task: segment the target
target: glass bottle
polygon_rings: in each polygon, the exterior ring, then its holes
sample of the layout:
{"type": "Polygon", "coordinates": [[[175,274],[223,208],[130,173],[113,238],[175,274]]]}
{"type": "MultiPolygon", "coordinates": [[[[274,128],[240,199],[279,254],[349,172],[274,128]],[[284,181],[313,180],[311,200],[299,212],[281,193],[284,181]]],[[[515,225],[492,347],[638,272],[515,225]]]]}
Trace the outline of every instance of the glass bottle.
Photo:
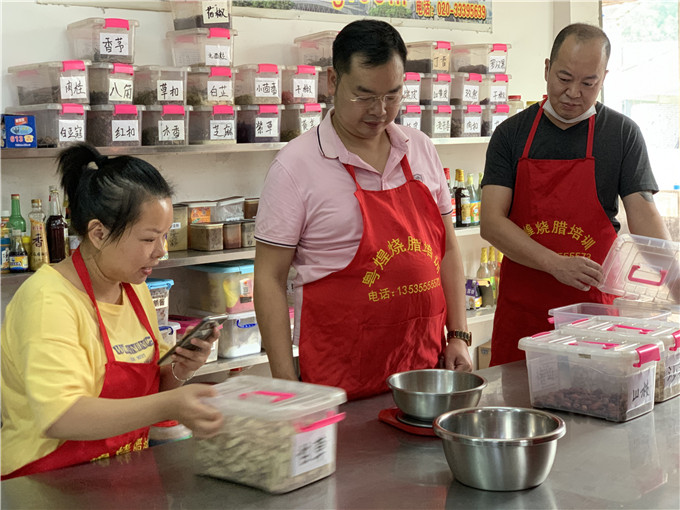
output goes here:
{"type": "Polygon", "coordinates": [[[480,265],[476,273],[477,280],[481,287],[482,295],[482,306],[493,306],[493,296],[492,281],[493,275],[489,268],[488,261],[487,248],[482,246],[481,250],[480,265]]]}
{"type": "Polygon", "coordinates": [[[29,269],[36,272],[43,264],[49,264],[49,259],[46,238],[46,231],[45,222],[46,216],[42,208],[42,201],[39,199],[31,199],[32,209],[29,215],[31,238],[31,250],[29,258],[29,269]]]}
{"type": "Polygon", "coordinates": [[[16,228],[11,231],[11,243],[9,255],[9,260],[10,272],[15,273],[26,272],[29,268],[29,262],[27,253],[22,242],[22,232],[16,228]]]}
{"type": "Polygon", "coordinates": [[[9,218],[8,227],[10,231],[17,229],[24,235],[27,231],[26,225],[26,221],[21,214],[20,199],[20,194],[11,194],[11,213],[9,218]]]}
{"type": "Polygon", "coordinates": [[[497,291],[497,294],[500,286],[500,277],[503,254],[500,250],[496,250],[496,260],[495,275],[497,291]]]}
{"type": "Polygon", "coordinates": [[[456,212],[456,227],[469,227],[471,222],[470,209],[470,196],[468,191],[465,186],[464,179],[464,171],[461,169],[456,169],[455,178],[456,179],[455,186],[456,212]]]}
{"type": "Polygon", "coordinates": [[[492,288],[493,292],[494,302],[495,304],[497,301],[497,274],[498,274],[496,258],[496,250],[494,246],[489,246],[488,250],[488,262],[489,270],[492,276],[492,288]]]}
{"type": "Polygon", "coordinates": [[[65,240],[67,233],[66,223],[61,212],[61,204],[59,196],[59,192],[56,186],[50,186],[49,209],[49,216],[46,224],[47,242],[49,253],[49,259],[51,263],[56,263],[62,261],[66,256],[65,240]]]}
{"type": "Polygon", "coordinates": [[[452,221],[455,227],[456,221],[457,216],[456,209],[455,188],[451,179],[450,168],[446,167],[445,166],[444,171],[445,175],[448,189],[449,189],[451,195],[452,213],[452,221]]]}
{"type": "Polygon", "coordinates": [[[467,177],[467,188],[470,198],[470,208],[471,226],[479,226],[480,222],[480,201],[478,196],[477,191],[474,185],[474,177],[471,172],[467,177]]]}
{"type": "Polygon", "coordinates": [[[69,201],[67,196],[65,193],[63,203],[63,210],[64,218],[66,223],[65,238],[65,256],[69,257],[71,253],[70,246],[71,224],[71,219],[69,201]]]}
{"type": "Polygon", "coordinates": [[[0,223],[0,244],[1,266],[0,273],[9,273],[9,254],[11,242],[10,230],[8,226],[10,211],[2,211],[0,214],[1,218],[0,223]]]}

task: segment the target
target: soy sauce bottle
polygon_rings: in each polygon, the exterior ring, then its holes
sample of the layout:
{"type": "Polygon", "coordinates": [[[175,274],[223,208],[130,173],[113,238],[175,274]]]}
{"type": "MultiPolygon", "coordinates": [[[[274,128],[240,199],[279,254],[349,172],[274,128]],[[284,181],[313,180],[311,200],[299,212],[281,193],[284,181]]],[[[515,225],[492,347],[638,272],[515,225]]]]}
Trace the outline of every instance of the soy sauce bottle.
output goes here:
{"type": "Polygon", "coordinates": [[[66,245],[65,241],[67,233],[67,224],[61,212],[61,203],[58,190],[56,186],[50,186],[49,207],[49,216],[46,223],[46,230],[49,255],[49,259],[52,264],[62,261],[66,258],[66,245]]]}

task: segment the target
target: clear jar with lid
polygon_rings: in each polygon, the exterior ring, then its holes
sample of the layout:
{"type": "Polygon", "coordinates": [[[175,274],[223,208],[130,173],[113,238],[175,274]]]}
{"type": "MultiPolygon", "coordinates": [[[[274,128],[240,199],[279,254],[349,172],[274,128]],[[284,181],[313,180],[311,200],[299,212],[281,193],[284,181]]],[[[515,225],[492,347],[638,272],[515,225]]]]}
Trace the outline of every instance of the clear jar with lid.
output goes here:
{"type": "Polygon", "coordinates": [[[248,64],[237,67],[238,72],[235,78],[234,86],[235,88],[235,103],[240,105],[261,104],[281,104],[282,99],[281,90],[282,80],[279,66],[275,64],[248,64]]]}
{"type": "Polygon", "coordinates": [[[115,104],[124,103],[131,104],[133,100],[134,80],[134,66],[128,64],[116,63],[95,63],[88,66],[89,86],[89,94],[90,104],[94,105],[103,104],[115,104]]]}
{"type": "Polygon", "coordinates": [[[410,127],[421,131],[422,110],[420,105],[410,104],[402,104],[394,122],[401,125],[410,127]]]}
{"type": "Polygon", "coordinates": [[[318,103],[318,91],[319,73],[322,68],[318,66],[298,65],[296,66],[282,66],[282,104],[287,104],[318,103]]]}
{"type": "Polygon", "coordinates": [[[189,68],[187,79],[187,103],[194,106],[203,105],[234,105],[234,90],[233,77],[237,70],[227,67],[213,66],[209,67],[203,66],[194,66],[189,68]]]}
{"type": "Polygon", "coordinates": [[[87,68],[91,62],[87,60],[70,60],[68,61],[56,61],[8,67],[7,72],[12,75],[13,83],[17,90],[20,105],[27,105],[49,103],[89,103],[88,77],[87,68]]]}
{"type": "Polygon", "coordinates": [[[508,95],[509,117],[520,112],[524,109],[524,103],[522,100],[521,95],[508,95]]]}
{"type": "Polygon", "coordinates": [[[134,81],[134,104],[144,105],[163,104],[169,104],[186,105],[186,96],[188,67],[177,67],[150,65],[144,66],[137,66],[135,70],[134,81]]]}

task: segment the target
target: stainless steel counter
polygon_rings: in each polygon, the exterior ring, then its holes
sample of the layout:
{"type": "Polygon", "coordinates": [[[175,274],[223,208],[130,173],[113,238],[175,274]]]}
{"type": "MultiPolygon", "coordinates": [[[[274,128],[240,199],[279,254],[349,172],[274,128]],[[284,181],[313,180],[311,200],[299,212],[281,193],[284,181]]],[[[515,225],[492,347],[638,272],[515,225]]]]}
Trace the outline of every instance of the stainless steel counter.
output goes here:
{"type": "MultiPolygon", "coordinates": [[[[439,439],[410,435],[377,420],[378,411],[393,406],[391,394],[341,405],[348,417],[338,425],[337,472],[330,477],[287,494],[275,496],[247,487],[193,474],[194,439],[171,443],[113,459],[2,482],[2,509],[65,509],[236,509],[439,509],[443,508],[592,509],[598,508],[680,509],[680,397],[656,406],[653,412],[625,423],[614,423],[579,415],[557,412],[567,423],[567,434],[559,441],[555,463],[547,480],[538,488],[515,492],[487,492],[466,487],[454,480],[446,462],[439,439]]],[[[498,405],[529,406],[528,384],[524,362],[479,371],[490,382],[479,405],[498,405]]]]}

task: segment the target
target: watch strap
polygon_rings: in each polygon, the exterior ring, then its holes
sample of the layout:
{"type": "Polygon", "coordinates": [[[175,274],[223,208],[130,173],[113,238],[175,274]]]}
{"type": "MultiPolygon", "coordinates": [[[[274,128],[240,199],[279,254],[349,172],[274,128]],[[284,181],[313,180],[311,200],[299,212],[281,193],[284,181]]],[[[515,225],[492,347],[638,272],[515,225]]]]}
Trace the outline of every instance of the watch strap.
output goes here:
{"type": "Polygon", "coordinates": [[[461,339],[466,343],[468,347],[472,344],[472,333],[468,331],[458,330],[447,331],[447,337],[446,335],[447,340],[454,338],[461,339]]]}

